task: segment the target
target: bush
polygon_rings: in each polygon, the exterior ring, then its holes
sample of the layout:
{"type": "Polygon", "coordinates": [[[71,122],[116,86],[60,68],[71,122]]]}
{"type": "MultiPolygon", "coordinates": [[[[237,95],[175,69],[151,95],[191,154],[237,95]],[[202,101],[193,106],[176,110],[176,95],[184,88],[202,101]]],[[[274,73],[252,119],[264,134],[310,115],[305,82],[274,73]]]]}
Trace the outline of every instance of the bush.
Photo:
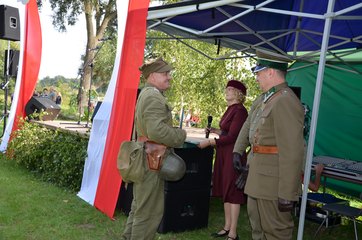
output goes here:
{"type": "Polygon", "coordinates": [[[39,175],[44,180],[77,192],[80,188],[82,178],[83,168],[86,156],[88,140],[78,135],[63,132],[56,130],[52,130],[42,127],[35,123],[22,121],[21,128],[13,133],[12,140],[9,144],[7,152],[7,158],[16,161],[16,163],[39,175]]]}

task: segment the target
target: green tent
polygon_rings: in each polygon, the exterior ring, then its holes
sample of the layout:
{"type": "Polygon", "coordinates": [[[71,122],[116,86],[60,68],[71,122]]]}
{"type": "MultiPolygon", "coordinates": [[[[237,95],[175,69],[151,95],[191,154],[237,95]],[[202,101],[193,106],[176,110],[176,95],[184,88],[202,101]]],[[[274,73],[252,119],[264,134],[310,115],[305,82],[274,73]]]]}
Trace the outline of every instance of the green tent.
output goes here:
{"type": "MultiPolygon", "coordinates": [[[[362,162],[362,74],[362,57],[360,53],[359,62],[352,59],[345,63],[327,62],[324,77],[321,95],[314,150],[313,152],[314,156],[327,156],[345,159],[362,162]]],[[[290,86],[296,86],[301,87],[301,102],[309,107],[311,112],[312,111],[316,80],[317,78],[318,64],[314,64],[302,62],[297,62],[292,65],[288,74],[287,79],[290,86]]],[[[327,187],[331,188],[343,193],[359,197],[362,191],[361,185],[328,178],[327,181],[327,187]]]]}

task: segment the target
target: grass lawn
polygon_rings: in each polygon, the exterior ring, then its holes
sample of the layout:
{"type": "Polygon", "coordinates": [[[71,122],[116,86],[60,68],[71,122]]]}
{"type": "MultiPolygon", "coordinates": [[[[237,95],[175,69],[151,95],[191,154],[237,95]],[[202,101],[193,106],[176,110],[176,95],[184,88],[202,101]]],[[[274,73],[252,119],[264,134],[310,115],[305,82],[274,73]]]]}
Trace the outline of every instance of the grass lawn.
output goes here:
{"type": "MultiPolygon", "coordinates": [[[[0,155],[0,240],[40,240],[67,239],[71,240],[78,239],[105,239],[103,240],[119,239],[124,227],[126,216],[117,209],[115,216],[115,220],[111,220],[105,215],[76,196],[76,193],[67,191],[56,187],[48,183],[45,183],[38,179],[26,170],[16,166],[13,162],[4,160],[0,155]]],[[[220,200],[211,198],[210,207],[208,228],[192,231],[177,233],[157,234],[156,239],[169,240],[174,240],[178,239],[183,240],[190,239],[194,240],[211,239],[210,234],[223,226],[223,209],[220,200]]],[[[353,225],[350,221],[345,225],[341,225],[332,229],[323,229],[319,234],[317,239],[354,239],[353,225]]],[[[251,239],[250,229],[246,212],[246,206],[242,206],[240,214],[238,232],[241,239],[251,239]]],[[[304,235],[304,239],[313,239],[313,235],[319,225],[306,220],[304,235]]],[[[295,218],[295,225],[294,238],[296,239],[298,223],[298,218],[295,218]]],[[[359,236],[362,236],[362,226],[358,223],[359,236]]]]}

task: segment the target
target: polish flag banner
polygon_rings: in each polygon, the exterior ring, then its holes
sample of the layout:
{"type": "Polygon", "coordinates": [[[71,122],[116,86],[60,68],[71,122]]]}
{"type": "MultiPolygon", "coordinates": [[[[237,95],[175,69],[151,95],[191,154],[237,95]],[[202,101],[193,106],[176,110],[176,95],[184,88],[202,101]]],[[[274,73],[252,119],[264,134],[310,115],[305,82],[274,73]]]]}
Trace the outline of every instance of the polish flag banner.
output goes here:
{"type": "Polygon", "coordinates": [[[16,8],[19,12],[20,36],[20,49],[18,71],[14,93],[7,124],[2,139],[0,147],[0,151],[5,152],[8,144],[11,138],[11,133],[18,129],[19,119],[25,117],[25,107],[27,103],[31,98],[35,89],[38,78],[41,60],[42,44],[42,38],[39,14],[36,0],[31,0],[27,3],[27,1],[1,0],[0,5],[4,5],[16,8]]]}
{"type": "Polygon", "coordinates": [[[113,217],[119,194],[122,179],[117,168],[117,157],[120,146],[123,141],[127,141],[131,139],[133,124],[134,112],[140,76],[140,72],[138,68],[142,65],[143,61],[146,33],[146,20],[148,12],[149,0],[117,0],[118,28],[118,35],[117,50],[113,72],[105,97],[93,121],[87,152],[87,157],[84,168],[81,189],[78,196],[101,211],[111,218],[113,217]]]}

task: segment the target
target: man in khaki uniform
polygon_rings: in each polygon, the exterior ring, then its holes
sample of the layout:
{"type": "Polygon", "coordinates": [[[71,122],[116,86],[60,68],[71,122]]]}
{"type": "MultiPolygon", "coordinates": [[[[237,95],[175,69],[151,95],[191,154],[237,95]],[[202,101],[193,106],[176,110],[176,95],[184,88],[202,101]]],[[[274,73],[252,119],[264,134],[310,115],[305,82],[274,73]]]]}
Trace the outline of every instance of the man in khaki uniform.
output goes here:
{"type": "Polygon", "coordinates": [[[258,52],[258,64],[253,70],[263,94],[254,101],[249,116],[241,130],[234,147],[234,167],[241,173],[241,177],[246,181],[245,192],[248,196],[247,208],[252,230],[252,239],[291,239],[294,225],[291,212],[294,204],[299,198],[301,187],[301,182],[300,178],[302,169],[304,146],[303,132],[304,116],[303,108],[299,100],[284,80],[287,69],[287,62],[258,52]],[[249,145],[251,147],[246,166],[239,161],[241,155],[249,145]]]}
{"type": "MultiPolygon", "coordinates": [[[[143,76],[146,80],[145,86],[139,96],[136,107],[135,123],[138,139],[147,140],[158,144],[162,144],[167,146],[166,154],[173,150],[173,147],[181,146],[184,142],[186,135],[185,130],[172,127],[172,119],[171,108],[165,98],[164,93],[170,86],[171,77],[170,72],[173,68],[166,62],[160,58],[146,63],[139,68],[143,76]]],[[[124,232],[121,239],[128,240],[149,240],[154,239],[155,234],[162,218],[164,210],[164,180],[159,177],[159,172],[155,170],[150,170],[147,165],[146,154],[144,154],[145,165],[147,169],[142,183],[134,183],[133,188],[133,199],[131,208],[124,232]]]]}

